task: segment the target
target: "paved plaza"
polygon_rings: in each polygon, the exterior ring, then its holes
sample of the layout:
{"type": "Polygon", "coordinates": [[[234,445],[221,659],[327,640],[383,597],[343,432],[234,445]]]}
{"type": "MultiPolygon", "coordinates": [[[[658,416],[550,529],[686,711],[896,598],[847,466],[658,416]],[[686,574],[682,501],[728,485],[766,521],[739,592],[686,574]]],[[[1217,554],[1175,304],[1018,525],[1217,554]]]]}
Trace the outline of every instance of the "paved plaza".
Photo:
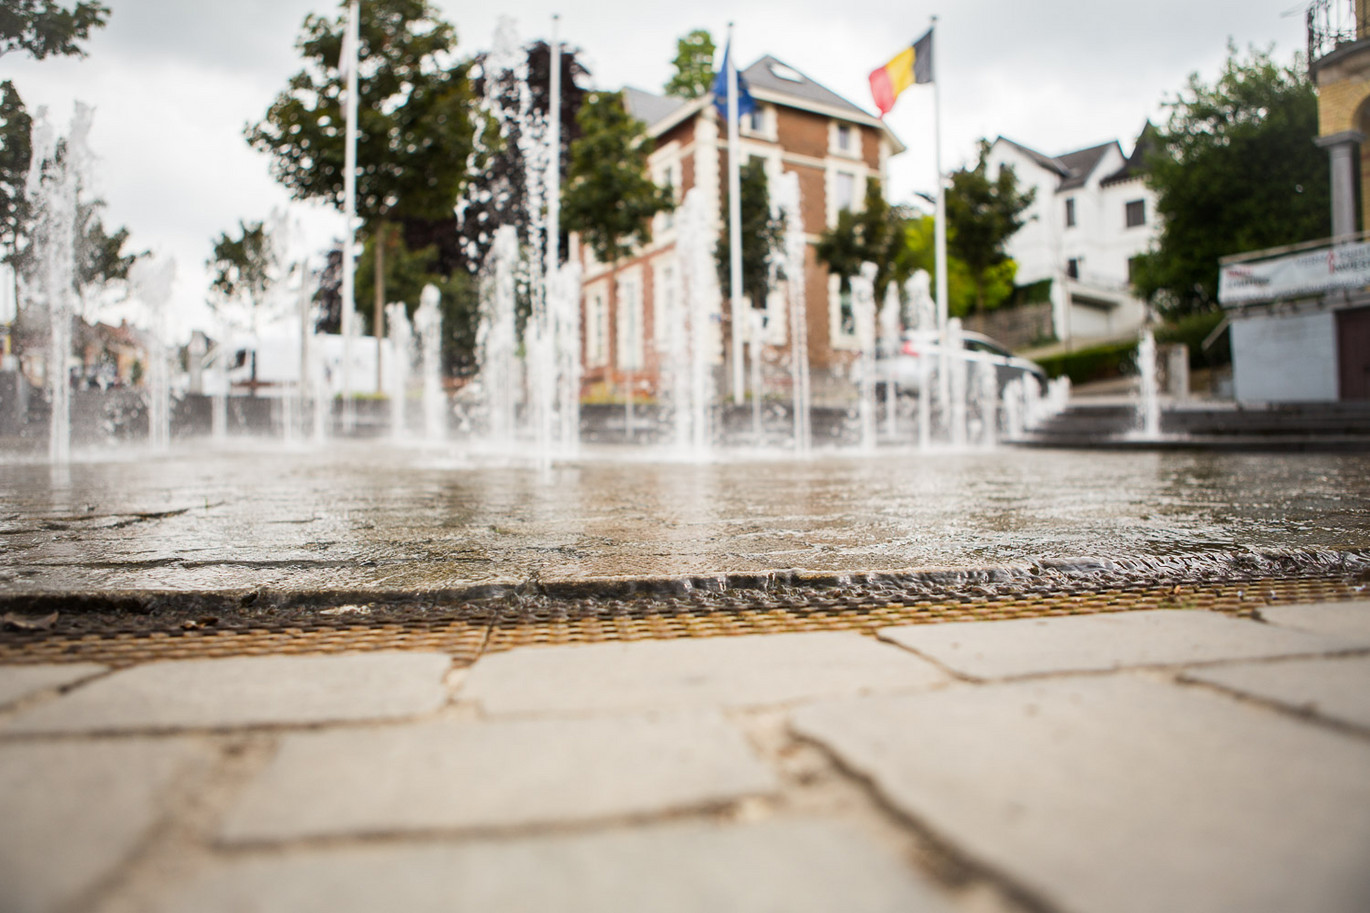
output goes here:
{"type": "Polygon", "coordinates": [[[1370,900],[1370,601],[1262,608],[1247,618],[1185,608],[890,627],[873,636],[837,631],[525,647],[483,654],[471,665],[437,651],[383,651],[144,662],[115,669],[94,663],[0,665],[0,909],[7,911],[850,911],[1366,911],[1370,900]]]}

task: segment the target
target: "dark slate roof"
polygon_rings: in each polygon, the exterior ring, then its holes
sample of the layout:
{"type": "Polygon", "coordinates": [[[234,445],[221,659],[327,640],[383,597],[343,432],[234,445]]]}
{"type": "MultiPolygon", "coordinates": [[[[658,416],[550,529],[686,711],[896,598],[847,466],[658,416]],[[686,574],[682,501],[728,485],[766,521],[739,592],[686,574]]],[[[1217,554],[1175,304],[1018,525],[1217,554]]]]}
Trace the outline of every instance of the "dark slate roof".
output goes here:
{"type": "Polygon", "coordinates": [[[859,115],[860,119],[869,121],[873,118],[870,113],[811,79],[796,69],[767,54],[741,72],[751,89],[764,91],[779,96],[788,96],[800,102],[806,102],[859,115]]]}
{"type": "Polygon", "coordinates": [[[1121,156],[1121,148],[1116,140],[1110,142],[1064,154],[1057,157],[1067,171],[1067,175],[1062,181],[1059,190],[1069,190],[1083,186],[1110,148],[1117,148],[1121,156]]]}
{"type": "Polygon", "coordinates": [[[628,87],[623,90],[624,103],[628,113],[650,127],[668,118],[678,110],[688,104],[688,100],[675,97],[658,95],[635,88],[628,87]]]}
{"type": "Polygon", "coordinates": [[[1101,184],[1105,186],[1143,177],[1146,172],[1146,159],[1156,148],[1158,142],[1155,128],[1148,119],[1139,135],[1132,153],[1120,169],[1102,180],[1101,184]]]}
{"type": "Polygon", "coordinates": [[[1001,136],[998,139],[1019,150],[1043,168],[1060,176],[1061,180],[1057,190],[1061,191],[1075,189],[1084,185],[1109,150],[1114,147],[1121,149],[1117,141],[1113,141],[1055,156],[1049,156],[1001,136]]]}

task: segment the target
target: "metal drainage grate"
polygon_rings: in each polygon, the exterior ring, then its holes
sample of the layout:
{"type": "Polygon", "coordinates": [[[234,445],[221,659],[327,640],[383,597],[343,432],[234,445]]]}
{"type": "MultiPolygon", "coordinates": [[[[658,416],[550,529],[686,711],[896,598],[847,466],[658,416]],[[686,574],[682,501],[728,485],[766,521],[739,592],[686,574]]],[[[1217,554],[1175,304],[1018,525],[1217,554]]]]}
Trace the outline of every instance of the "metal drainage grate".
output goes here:
{"type": "Polygon", "coordinates": [[[901,601],[899,594],[786,593],[743,592],[703,601],[664,599],[551,601],[537,605],[471,606],[430,618],[419,615],[365,624],[310,620],[308,624],[143,631],[114,630],[82,632],[0,631],[0,664],[92,662],[121,667],[152,661],[249,655],[328,653],[380,650],[424,650],[450,653],[458,663],[471,664],[482,654],[523,646],[813,631],[847,630],[870,634],[883,627],[913,624],[995,620],[1165,608],[1196,609],[1248,617],[1263,606],[1366,598],[1363,586],[1339,577],[1265,578],[1207,586],[1173,585],[1090,591],[1009,595],[947,594],[901,601]]]}

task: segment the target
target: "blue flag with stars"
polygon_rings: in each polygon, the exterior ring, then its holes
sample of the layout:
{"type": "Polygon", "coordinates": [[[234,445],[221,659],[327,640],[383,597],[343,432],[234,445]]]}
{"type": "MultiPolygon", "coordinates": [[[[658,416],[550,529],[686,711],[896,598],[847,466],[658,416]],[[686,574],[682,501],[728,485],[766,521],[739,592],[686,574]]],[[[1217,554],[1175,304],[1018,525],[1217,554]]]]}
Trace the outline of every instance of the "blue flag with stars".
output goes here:
{"type": "MultiPolygon", "coordinates": [[[[727,93],[727,72],[729,64],[730,39],[725,49],[722,67],[716,76],[712,90],[714,98],[714,104],[720,120],[727,121],[728,104],[727,93]]],[[[756,104],[740,71],[737,76],[737,108],[739,117],[756,111],[756,104]]]]}

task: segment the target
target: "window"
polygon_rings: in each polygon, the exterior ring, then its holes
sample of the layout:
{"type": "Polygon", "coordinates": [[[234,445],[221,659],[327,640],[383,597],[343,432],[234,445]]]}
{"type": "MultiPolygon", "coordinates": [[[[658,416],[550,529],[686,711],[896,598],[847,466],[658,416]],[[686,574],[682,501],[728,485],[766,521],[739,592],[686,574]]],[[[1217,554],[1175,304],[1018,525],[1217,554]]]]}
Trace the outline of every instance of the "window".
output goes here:
{"type": "Polygon", "coordinates": [[[851,174],[838,172],[835,177],[835,197],[837,211],[853,210],[855,202],[855,176],[851,174]]]}
{"type": "Polygon", "coordinates": [[[836,128],[836,146],[839,151],[848,152],[852,152],[852,131],[850,125],[840,124],[836,128]]]}
{"type": "Polygon", "coordinates": [[[643,365],[643,308],[641,278],[635,274],[619,279],[618,292],[617,335],[617,367],[621,370],[640,370],[643,365]]]}
{"type": "Polygon", "coordinates": [[[1146,221],[1145,214],[1145,200],[1136,200],[1125,203],[1125,211],[1126,227],[1130,228],[1144,225],[1146,221]]]}
{"type": "Polygon", "coordinates": [[[1074,198],[1067,198],[1065,201],[1065,227],[1074,227],[1076,223],[1075,201],[1074,198]]]}
{"type": "Polygon", "coordinates": [[[602,287],[590,293],[586,300],[585,355],[587,367],[602,367],[608,363],[608,314],[607,301],[602,287]]]}
{"type": "Polygon", "coordinates": [[[1130,286],[1136,282],[1136,273],[1141,257],[1134,256],[1127,260],[1127,280],[1130,286]]]}
{"type": "Polygon", "coordinates": [[[1071,258],[1067,260],[1066,271],[1067,276],[1072,279],[1078,279],[1080,275],[1080,260],[1077,258],[1071,258]]]}
{"type": "Polygon", "coordinates": [[[743,125],[749,132],[757,134],[764,134],[766,130],[765,110],[758,105],[753,111],[746,115],[743,125]]]}

